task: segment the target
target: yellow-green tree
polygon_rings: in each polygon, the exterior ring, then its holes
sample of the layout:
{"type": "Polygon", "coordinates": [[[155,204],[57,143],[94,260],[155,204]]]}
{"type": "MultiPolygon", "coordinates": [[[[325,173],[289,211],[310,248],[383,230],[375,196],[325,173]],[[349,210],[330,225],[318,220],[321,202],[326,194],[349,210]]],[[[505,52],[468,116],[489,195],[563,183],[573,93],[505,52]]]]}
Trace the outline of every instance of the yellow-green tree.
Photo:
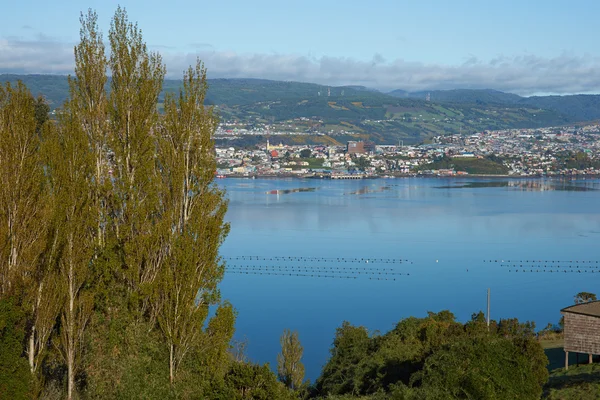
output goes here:
{"type": "Polygon", "coordinates": [[[282,382],[290,389],[295,390],[301,386],[304,378],[305,368],[301,361],[303,353],[303,348],[299,340],[297,331],[292,332],[288,329],[285,329],[281,337],[280,341],[282,349],[281,353],[277,357],[278,364],[277,368],[279,379],[282,382]]]}
{"type": "Polygon", "coordinates": [[[130,398],[134,393],[157,396],[199,396],[187,382],[219,378],[222,382],[230,365],[227,352],[234,328],[235,312],[231,304],[221,301],[218,287],[225,269],[217,253],[230,227],[224,222],[228,202],[213,181],[216,166],[212,136],[219,121],[212,108],[203,106],[207,89],[206,71],[200,62],[186,72],[181,93],[166,98],[164,116],[158,113],[157,104],[166,70],[159,55],[148,51],[137,26],[129,22],[125,10],[118,7],[109,30],[110,55],[107,59],[96,13],[91,11],[81,15],[80,43],[75,47],[75,75],[69,78],[70,97],[57,114],[57,120],[48,122],[43,99],[35,100],[22,84],[0,86],[0,302],[9,299],[27,318],[23,351],[34,379],[38,384],[33,396],[40,395],[44,377],[58,380],[50,371],[66,371],[65,398],[76,397],[75,375],[85,373],[88,398],[130,398]],[[138,377],[149,375],[157,379],[147,385],[138,377]],[[106,90],[108,69],[112,75],[109,94],[106,90]],[[178,387],[178,372],[183,376],[178,387]]]}
{"type": "Polygon", "coordinates": [[[42,361],[46,353],[47,345],[58,311],[57,293],[55,289],[56,282],[49,267],[52,262],[53,237],[49,217],[51,213],[49,195],[45,189],[45,182],[42,159],[42,133],[48,126],[40,126],[36,117],[36,101],[25,86],[19,82],[15,88],[10,85],[0,86],[0,297],[6,298],[13,297],[26,313],[28,321],[27,327],[25,353],[28,359],[30,370],[34,377],[39,378],[42,361]]]}
{"type": "MultiPolygon", "coordinates": [[[[195,69],[190,67],[184,75],[183,87],[177,98],[168,95],[165,100],[165,113],[161,121],[158,138],[159,168],[161,180],[160,189],[160,213],[165,234],[161,239],[164,250],[160,266],[159,278],[155,287],[158,321],[167,341],[170,357],[169,363],[170,379],[173,383],[178,366],[186,355],[197,345],[202,334],[201,327],[208,315],[210,306],[218,304],[219,296],[217,285],[223,277],[224,267],[218,256],[218,250],[228,231],[228,225],[223,222],[227,206],[222,192],[213,182],[216,165],[212,137],[218,122],[211,108],[204,108],[204,101],[207,88],[206,72],[199,60],[195,69]]],[[[217,313],[216,318],[226,313],[217,313]]]]}
{"type": "Polygon", "coordinates": [[[87,14],[80,14],[80,42],[74,47],[75,69],[75,77],[69,79],[70,98],[69,103],[69,111],[76,120],[87,137],[89,147],[93,154],[93,159],[89,160],[94,170],[94,183],[88,188],[91,192],[93,205],[97,213],[97,223],[96,246],[100,248],[105,245],[106,232],[108,223],[108,202],[107,198],[110,185],[108,146],[108,105],[106,89],[107,77],[106,73],[107,63],[102,35],[98,27],[98,17],[94,11],[88,10],[87,14]]]}
{"type": "MultiPolygon", "coordinates": [[[[137,25],[130,22],[124,9],[119,7],[114,15],[109,33],[111,54],[108,64],[112,75],[109,99],[109,137],[108,144],[113,154],[112,167],[113,186],[112,191],[112,209],[113,223],[123,262],[120,269],[130,295],[138,296],[140,290],[145,290],[156,278],[163,255],[163,247],[160,242],[161,232],[159,209],[159,176],[157,168],[157,138],[156,133],[158,117],[157,104],[165,73],[165,68],[159,55],[148,51],[137,25]]],[[[148,311],[149,304],[143,295],[140,299],[141,313],[148,311]]]]}
{"type": "Polygon", "coordinates": [[[84,343],[84,337],[92,308],[92,295],[85,287],[90,285],[91,267],[94,257],[98,213],[95,207],[94,196],[94,153],[72,101],[68,102],[60,115],[58,127],[51,130],[54,134],[48,137],[50,144],[49,155],[46,170],[51,178],[49,188],[53,198],[56,240],[60,255],[56,263],[56,280],[61,296],[59,338],[57,347],[67,368],[67,398],[72,399],[75,391],[75,376],[80,368],[84,343]]]}

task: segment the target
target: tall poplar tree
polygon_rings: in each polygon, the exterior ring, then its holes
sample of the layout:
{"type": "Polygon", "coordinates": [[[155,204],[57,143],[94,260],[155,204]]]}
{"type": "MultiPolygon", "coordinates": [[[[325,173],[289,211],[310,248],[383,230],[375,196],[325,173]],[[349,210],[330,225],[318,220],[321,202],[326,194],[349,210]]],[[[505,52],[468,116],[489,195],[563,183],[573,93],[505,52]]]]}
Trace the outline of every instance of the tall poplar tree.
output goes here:
{"type": "Polygon", "coordinates": [[[18,290],[17,285],[21,284],[38,260],[43,244],[43,227],[38,223],[45,209],[42,200],[42,171],[39,152],[40,138],[36,130],[35,107],[34,99],[23,83],[19,82],[15,88],[8,83],[0,87],[0,239],[2,256],[0,260],[0,293],[7,294],[12,290],[18,290]]]}
{"type": "Polygon", "coordinates": [[[282,349],[281,353],[277,356],[278,365],[277,368],[279,380],[292,390],[298,389],[301,385],[304,378],[305,368],[301,361],[303,353],[303,348],[299,340],[297,331],[292,332],[286,328],[283,333],[280,339],[282,349]]]}
{"type": "MultiPolygon", "coordinates": [[[[224,267],[218,256],[218,250],[228,231],[228,225],[223,221],[228,206],[222,192],[213,182],[216,165],[212,136],[219,121],[211,108],[205,108],[204,103],[207,88],[206,71],[199,60],[195,68],[190,67],[184,75],[183,87],[177,98],[169,94],[165,100],[165,114],[161,122],[158,151],[161,180],[160,211],[166,234],[163,245],[165,250],[155,291],[159,324],[165,336],[169,349],[170,381],[174,381],[177,368],[183,359],[199,342],[202,335],[202,328],[209,312],[209,307],[218,303],[220,298],[217,286],[223,277],[224,267]]],[[[224,317],[232,314],[224,312],[218,313],[214,318],[224,317]]]]}
{"type": "Polygon", "coordinates": [[[54,209],[60,253],[60,257],[57,261],[57,279],[62,297],[60,316],[60,339],[58,349],[66,365],[67,373],[67,398],[72,400],[75,390],[75,377],[81,362],[85,333],[92,309],[92,296],[84,286],[89,286],[98,224],[97,220],[98,216],[93,190],[95,179],[94,148],[90,146],[88,138],[73,102],[67,102],[60,113],[58,128],[51,131],[55,133],[50,139],[51,146],[47,169],[51,179],[50,191],[55,198],[54,209]]]}
{"type": "MultiPolygon", "coordinates": [[[[111,52],[109,64],[112,75],[109,103],[110,134],[109,145],[114,155],[113,172],[113,220],[118,241],[121,247],[121,256],[123,264],[122,275],[130,295],[138,296],[142,287],[146,288],[156,277],[162,253],[160,244],[156,238],[160,237],[159,226],[157,222],[158,198],[157,186],[159,181],[156,166],[156,143],[155,128],[158,117],[157,104],[165,73],[165,69],[160,55],[149,52],[142,38],[141,30],[129,21],[125,10],[119,7],[112,20],[109,36],[111,52]]],[[[146,312],[149,305],[141,296],[141,311],[146,312]]]]}
{"type": "Polygon", "coordinates": [[[58,310],[58,303],[56,285],[50,266],[52,259],[53,237],[49,222],[51,212],[48,194],[45,190],[41,148],[43,132],[50,127],[46,125],[40,126],[36,117],[36,101],[24,85],[20,81],[15,88],[10,85],[0,86],[0,297],[14,297],[26,313],[28,319],[25,352],[27,356],[31,373],[38,378],[48,342],[58,310]]]}
{"type": "Polygon", "coordinates": [[[70,97],[69,112],[77,119],[89,142],[89,146],[93,153],[94,157],[91,161],[94,169],[94,184],[90,186],[93,204],[98,214],[96,244],[100,251],[105,244],[108,219],[108,203],[107,198],[110,187],[108,155],[108,105],[106,89],[107,77],[106,73],[107,63],[102,35],[98,27],[97,15],[93,10],[88,10],[87,14],[80,14],[80,41],[74,49],[75,67],[75,77],[69,80],[70,97]]]}

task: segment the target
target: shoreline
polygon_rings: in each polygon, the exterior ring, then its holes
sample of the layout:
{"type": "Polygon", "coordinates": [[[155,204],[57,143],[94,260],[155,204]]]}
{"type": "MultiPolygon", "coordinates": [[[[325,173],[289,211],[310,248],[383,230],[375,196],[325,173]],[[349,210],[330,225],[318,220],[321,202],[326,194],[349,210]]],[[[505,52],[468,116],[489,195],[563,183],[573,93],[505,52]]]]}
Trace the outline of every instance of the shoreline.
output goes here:
{"type": "Polygon", "coordinates": [[[300,180],[305,179],[330,180],[334,181],[339,180],[362,180],[385,179],[425,178],[434,179],[467,179],[471,178],[484,179],[524,179],[522,180],[531,179],[539,180],[544,179],[567,179],[571,180],[580,179],[600,179],[600,174],[584,174],[562,175],[526,175],[494,175],[478,174],[456,175],[434,175],[412,174],[385,175],[381,176],[377,175],[356,177],[351,179],[342,179],[332,178],[328,176],[303,175],[293,174],[265,175],[256,174],[248,175],[235,175],[218,176],[215,180],[224,179],[287,179],[291,178],[300,180]]]}

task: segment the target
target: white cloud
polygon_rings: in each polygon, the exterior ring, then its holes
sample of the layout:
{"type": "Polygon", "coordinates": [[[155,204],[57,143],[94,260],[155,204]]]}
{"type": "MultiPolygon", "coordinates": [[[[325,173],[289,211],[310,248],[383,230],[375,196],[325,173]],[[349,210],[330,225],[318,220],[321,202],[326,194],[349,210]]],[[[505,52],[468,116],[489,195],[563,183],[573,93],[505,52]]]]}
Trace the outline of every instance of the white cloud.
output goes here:
{"type": "Polygon", "coordinates": [[[44,35],[37,35],[36,39],[31,40],[14,37],[8,37],[0,38],[0,73],[29,73],[68,74],[73,72],[73,44],[62,43],[44,35]]]}
{"type": "MultiPolygon", "coordinates": [[[[541,93],[569,94],[574,93],[600,93],[600,58],[587,55],[578,56],[565,53],[553,58],[544,58],[533,55],[503,56],[484,62],[471,55],[462,65],[427,64],[399,59],[387,61],[381,54],[374,54],[371,60],[363,61],[340,57],[316,57],[286,54],[241,54],[225,51],[216,51],[207,44],[196,44],[197,52],[191,53],[175,52],[164,45],[159,49],[167,66],[169,78],[179,78],[188,65],[194,64],[197,56],[204,61],[210,78],[258,78],[319,83],[329,85],[362,85],[383,90],[402,89],[410,91],[461,88],[489,88],[526,95],[541,93]]],[[[68,74],[73,72],[73,44],[65,44],[43,35],[31,40],[10,37],[0,38],[0,73],[41,73],[68,74]]]]}

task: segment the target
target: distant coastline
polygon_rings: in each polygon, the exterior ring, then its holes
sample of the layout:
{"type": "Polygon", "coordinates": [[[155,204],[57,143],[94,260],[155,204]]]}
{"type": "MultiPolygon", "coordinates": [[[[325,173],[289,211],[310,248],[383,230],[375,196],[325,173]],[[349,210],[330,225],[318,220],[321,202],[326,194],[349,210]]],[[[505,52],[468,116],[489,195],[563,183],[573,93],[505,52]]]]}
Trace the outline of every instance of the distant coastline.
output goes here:
{"type": "MultiPolygon", "coordinates": [[[[513,179],[517,180],[522,179],[578,179],[600,178],[600,174],[572,174],[568,175],[564,174],[558,175],[497,175],[475,174],[451,175],[403,174],[395,175],[371,175],[354,179],[357,180],[389,179],[414,178],[455,179],[467,179],[471,178],[484,179],[513,179]]],[[[331,180],[334,181],[341,179],[331,179],[331,177],[310,175],[289,174],[269,175],[256,174],[246,175],[240,175],[230,174],[232,175],[219,176],[218,179],[307,179],[331,180]]]]}

